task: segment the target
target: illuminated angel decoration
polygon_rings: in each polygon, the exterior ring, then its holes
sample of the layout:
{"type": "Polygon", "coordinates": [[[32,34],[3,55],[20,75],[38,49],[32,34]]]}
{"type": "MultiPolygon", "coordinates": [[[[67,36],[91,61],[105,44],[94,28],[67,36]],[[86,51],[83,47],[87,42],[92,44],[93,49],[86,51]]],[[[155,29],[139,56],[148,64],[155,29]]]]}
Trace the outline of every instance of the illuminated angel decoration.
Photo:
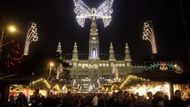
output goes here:
{"type": "Polygon", "coordinates": [[[104,26],[105,27],[106,27],[110,24],[111,20],[111,15],[113,11],[112,7],[113,1],[114,0],[105,0],[97,9],[95,8],[90,9],[82,0],[74,0],[74,6],[75,4],[74,12],[76,13],[76,17],[78,24],[82,27],[84,27],[85,20],[88,18],[92,20],[101,19],[103,20],[104,26]]]}

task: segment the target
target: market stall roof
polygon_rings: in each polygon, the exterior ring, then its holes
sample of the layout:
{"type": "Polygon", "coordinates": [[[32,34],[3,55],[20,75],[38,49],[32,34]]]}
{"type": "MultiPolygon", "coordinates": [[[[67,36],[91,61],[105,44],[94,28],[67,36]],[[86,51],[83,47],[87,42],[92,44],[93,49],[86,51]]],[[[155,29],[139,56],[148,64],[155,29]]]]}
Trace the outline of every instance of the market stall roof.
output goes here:
{"type": "Polygon", "coordinates": [[[41,75],[36,75],[22,74],[1,74],[0,77],[0,84],[25,84],[29,83],[34,80],[38,79],[42,77],[41,75]]]}
{"type": "Polygon", "coordinates": [[[145,71],[141,73],[131,73],[131,75],[133,75],[148,79],[151,81],[155,81],[166,82],[181,83],[190,83],[190,73],[185,73],[185,72],[181,74],[177,74],[172,72],[163,71],[159,71],[151,72],[145,71]]]}

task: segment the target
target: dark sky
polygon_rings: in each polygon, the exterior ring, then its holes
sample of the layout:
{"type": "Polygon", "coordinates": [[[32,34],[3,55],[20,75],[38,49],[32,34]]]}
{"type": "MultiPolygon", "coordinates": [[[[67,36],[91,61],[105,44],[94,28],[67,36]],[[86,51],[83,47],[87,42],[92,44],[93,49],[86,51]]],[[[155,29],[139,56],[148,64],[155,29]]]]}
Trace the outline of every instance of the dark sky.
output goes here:
{"type": "MultiPolygon", "coordinates": [[[[151,54],[150,45],[148,41],[142,41],[142,34],[143,22],[150,19],[153,21],[154,28],[159,55],[165,57],[173,58],[177,60],[181,59],[182,60],[187,59],[187,50],[186,45],[184,28],[180,5],[178,0],[114,0],[112,19],[110,25],[104,29],[102,20],[98,20],[99,35],[100,41],[100,49],[101,53],[108,53],[109,47],[109,43],[112,42],[114,46],[115,53],[123,55],[124,53],[125,42],[128,42],[133,60],[135,64],[141,63],[145,58],[151,54]]],[[[88,41],[90,25],[90,20],[87,20],[84,28],[81,28],[76,21],[74,11],[73,12],[74,7],[73,0],[9,0],[5,0],[0,2],[0,23],[2,28],[2,23],[13,22],[17,24],[21,32],[18,35],[20,40],[24,41],[27,28],[28,22],[33,21],[38,24],[39,42],[32,44],[31,51],[40,51],[48,53],[51,53],[56,51],[58,41],[61,41],[63,46],[63,53],[71,53],[73,48],[73,44],[76,40],[78,43],[78,47],[79,53],[88,53],[88,41]]],[[[189,34],[189,20],[188,4],[182,1],[187,31],[187,34],[189,34]]],[[[90,7],[97,7],[105,0],[82,0],[90,7]]],[[[21,45],[24,46],[23,42],[21,45]]]]}

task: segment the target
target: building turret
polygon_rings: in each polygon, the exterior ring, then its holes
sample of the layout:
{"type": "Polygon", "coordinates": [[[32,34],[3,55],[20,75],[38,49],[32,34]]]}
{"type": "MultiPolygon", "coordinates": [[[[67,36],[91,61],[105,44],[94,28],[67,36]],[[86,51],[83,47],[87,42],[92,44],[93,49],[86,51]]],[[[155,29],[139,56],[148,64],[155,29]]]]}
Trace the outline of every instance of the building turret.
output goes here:
{"type": "Polygon", "coordinates": [[[78,54],[77,43],[75,42],[74,44],[72,56],[72,60],[74,61],[78,61],[78,54]]]}
{"type": "Polygon", "coordinates": [[[56,51],[59,59],[62,60],[62,48],[61,50],[62,46],[61,48],[61,42],[59,42],[57,48],[57,50],[56,51]]]}
{"type": "Polygon", "coordinates": [[[132,59],[131,58],[129,48],[128,43],[126,43],[125,48],[125,59],[123,59],[127,62],[127,66],[130,66],[131,64],[132,59]]]}
{"type": "Polygon", "coordinates": [[[109,58],[109,61],[115,61],[116,60],[115,57],[114,51],[112,43],[110,43],[109,58]]]}
{"type": "Polygon", "coordinates": [[[95,59],[95,60],[99,59],[99,42],[98,31],[97,27],[96,20],[95,18],[92,18],[91,29],[90,30],[89,45],[89,59],[95,59]]]}

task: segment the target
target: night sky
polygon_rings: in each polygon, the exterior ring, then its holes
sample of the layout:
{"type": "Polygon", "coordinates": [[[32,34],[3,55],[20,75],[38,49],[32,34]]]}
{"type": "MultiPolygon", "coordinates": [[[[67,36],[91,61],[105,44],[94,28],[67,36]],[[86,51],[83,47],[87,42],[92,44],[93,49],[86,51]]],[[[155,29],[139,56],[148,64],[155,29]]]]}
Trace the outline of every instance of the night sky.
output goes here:
{"type": "MultiPolygon", "coordinates": [[[[183,10],[184,19],[188,35],[190,34],[189,30],[189,19],[188,4],[183,1],[180,9],[179,0],[114,0],[113,9],[112,20],[110,24],[107,28],[104,28],[102,20],[98,20],[97,22],[99,30],[100,46],[100,52],[108,54],[109,48],[109,43],[112,42],[114,47],[115,53],[118,54],[123,55],[124,53],[125,42],[128,42],[134,64],[140,64],[147,57],[151,55],[151,50],[150,45],[148,41],[143,41],[142,36],[143,22],[147,20],[152,20],[153,22],[157,45],[158,51],[160,56],[171,58],[175,60],[183,60],[188,59],[187,54],[187,48],[183,19],[182,14],[181,8],[183,10]]],[[[73,0],[13,0],[5,0],[0,2],[0,21],[1,27],[9,22],[15,23],[19,27],[20,31],[15,38],[21,41],[21,46],[24,46],[25,35],[27,30],[28,24],[31,21],[38,23],[39,42],[31,44],[31,52],[40,51],[46,53],[51,53],[55,52],[58,42],[61,41],[63,48],[63,53],[72,53],[73,45],[75,41],[78,43],[78,47],[79,53],[88,53],[88,41],[90,25],[90,20],[86,20],[84,28],[81,28],[76,21],[74,10],[74,5],[73,0]]],[[[90,7],[97,7],[105,0],[82,0],[90,7]]]]}

